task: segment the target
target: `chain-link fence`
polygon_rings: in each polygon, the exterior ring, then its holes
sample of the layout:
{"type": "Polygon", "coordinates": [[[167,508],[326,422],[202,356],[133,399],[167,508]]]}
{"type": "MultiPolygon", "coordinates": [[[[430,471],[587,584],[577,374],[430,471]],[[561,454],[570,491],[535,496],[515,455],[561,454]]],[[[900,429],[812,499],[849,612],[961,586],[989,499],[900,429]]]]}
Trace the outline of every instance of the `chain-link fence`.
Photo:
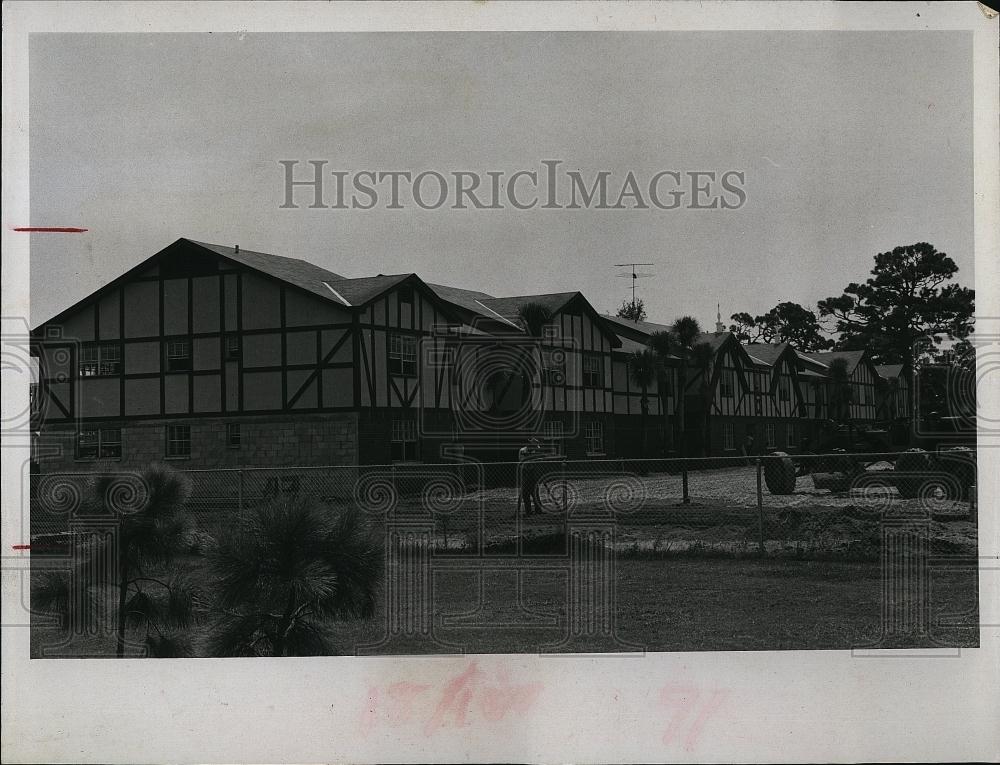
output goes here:
{"type": "MultiPolygon", "coordinates": [[[[358,507],[376,524],[421,522],[427,528],[434,554],[451,555],[564,552],[573,524],[599,522],[613,529],[618,554],[741,554],[858,551],[870,546],[877,555],[880,524],[889,516],[921,517],[934,524],[942,545],[975,552],[976,460],[974,450],[957,449],[933,453],[917,450],[876,454],[843,453],[790,455],[779,452],[759,457],[686,459],[570,461],[554,458],[495,463],[469,462],[331,467],[259,468],[178,471],[189,477],[191,493],[186,506],[200,533],[196,544],[219,539],[257,507],[272,501],[317,502],[332,509],[358,507]]],[[[95,473],[57,473],[32,476],[31,535],[34,548],[57,547],[87,507],[95,473]]],[[[124,511],[142,500],[141,474],[111,471],[118,478],[98,505],[124,511]]]]}

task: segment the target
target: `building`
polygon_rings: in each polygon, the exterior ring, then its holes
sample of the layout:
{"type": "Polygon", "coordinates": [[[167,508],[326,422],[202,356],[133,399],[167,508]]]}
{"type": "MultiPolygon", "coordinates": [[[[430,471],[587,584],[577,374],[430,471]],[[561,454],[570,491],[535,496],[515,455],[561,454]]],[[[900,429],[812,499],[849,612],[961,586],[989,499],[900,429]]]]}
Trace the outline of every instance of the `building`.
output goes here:
{"type": "Polygon", "coordinates": [[[686,443],[690,454],[736,456],[749,434],[759,449],[793,451],[809,444],[833,420],[849,419],[863,429],[888,421],[905,435],[912,405],[903,369],[874,366],[865,351],[802,353],[788,344],[742,344],[721,325],[658,361],[656,383],[643,392],[632,373],[630,358],[667,325],[601,316],[580,292],[502,297],[423,281],[415,273],[349,278],[301,260],[180,239],[32,331],[38,382],[31,395],[35,414],[34,458],[42,471],[80,470],[109,460],[126,468],[164,459],[195,467],[345,465],[473,459],[512,460],[529,435],[541,439],[553,453],[577,460],[675,454],[677,443],[686,443]]]}
{"type": "Polygon", "coordinates": [[[36,458],[44,470],[76,469],[105,460],[133,466],[164,458],[199,467],[353,464],[440,460],[456,449],[470,449],[490,459],[514,458],[527,433],[541,434],[568,457],[601,456],[615,452],[611,352],[622,343],[580,293],[502,298],[426,283],[414,274],[348,278],[296,259],[180,239],[32,331],[38,363],[36,458]],[[516,317],[526,303],[543,305],[548,314],[536,337],[528,337],[516,317]]]}

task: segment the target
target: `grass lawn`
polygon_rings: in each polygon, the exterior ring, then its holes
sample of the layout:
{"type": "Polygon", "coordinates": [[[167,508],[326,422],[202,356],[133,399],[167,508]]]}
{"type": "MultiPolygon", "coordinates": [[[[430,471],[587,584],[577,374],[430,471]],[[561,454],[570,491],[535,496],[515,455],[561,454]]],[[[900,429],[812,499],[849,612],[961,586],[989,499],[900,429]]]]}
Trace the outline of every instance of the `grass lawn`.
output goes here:
{"type": "MultiPolygon", "coordinates": [[[[881,645],[882,584],[879,564],[852,562],[677,558],[656,560],[626,559],[617,563],[616,635],[622,644],[606,641],[604,650],[686,651],[717,650],[846,649],[861,647],[977,646],[977,576],[975,571],[932,574],[929,633],[926,637],[887,636],[881,645]],[[938,625],[948,614],[961,614],[946,628],[938,625]]],[[[402,638],[382,648],[394,652],[415,653],[461,651],[473,653],[537,652],[560,643],[567,634],[566,575],[557,571],[523,575],[519,605],[516,572],[443,571],[435,574],[433,600],[436,621],[432,639],[402,638]]],[[[386,631],[378,618],[372,622],[338,625],[344,652],[352,653],[364,644],[376,643],[386,631]]]]}
{"type": "MultiPolygon", "coordinates": [[[[892,637],[880,646],[882,601],[881,571],[877,563],[677,557],[662,559],[625,559],[617,562],[616,583],[615,633],[620,643],[598,639],[591,649],[660,651],[820,649],[863,647],[978,646],[977,613],[977,576],[975,570],[930,573],[929,633],[923,637],[892,637]],[[939,626],[947,618],[950,626],[939,626]]],[[[560,643],[568,635],[567,574],[559,570],[523,573],[519,589],[516,570],[445,569],[434,571],[431,603],[434,615],[433,633],[422,640],[404,629],[398,639],[376,646],[387,632],[381,610],[373,619],[335,624],[342,653],[534,653],[560,643]]],[[[114,655],[114,643],[111,637],[88,636],[74,638],[55,655],[114,655]]],[[[65,632],[56,627],[38,625],[32,628],[32,654],[65,641],[65,632]]]]}

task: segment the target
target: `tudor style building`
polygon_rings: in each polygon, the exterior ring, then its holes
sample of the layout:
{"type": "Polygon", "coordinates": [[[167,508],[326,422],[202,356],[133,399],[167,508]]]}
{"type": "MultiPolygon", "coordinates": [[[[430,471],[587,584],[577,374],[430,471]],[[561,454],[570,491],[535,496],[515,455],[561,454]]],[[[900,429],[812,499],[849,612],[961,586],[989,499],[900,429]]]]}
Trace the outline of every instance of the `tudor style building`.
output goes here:
{"type": "Polygon", "coordinates": [[[180,460],[193,467],[358,464],[439,460],[462,450],[490,459],[512,459],[528,433],[544,437],[552,448],[574,458],[615,453],[612,351],[622,343],[580,293],[502,298],[423,282],[416,274],[347,278],[300,260],[181,239],[33,331],[38,366],[36,460],[42,470],[81,469],[105,459],[136,466],[160,459],[180,460]],[[527,336],[517,319],[520,307],[536,302],[548,311],[536,338],[527,336]]]}
{"type": "Polygon", "coordinates": [[[646,457],[673,453],[673,436],[681,424],[690,453],[736,456],[749,433],[759,449],[795,450],[815,439],[831,419],[849,419],[864,428],[891,421],[904,441],[913,409],[903,369],[873,366],[865,350],[805,354],[786,344],[742,344],[720,324],[694,341],[710,352],[664,358],[659,381],[644,393],[630,374],[630,356],[666,325],[600,316],[580,292],[506,297],[425,282],[414,274],[348,278],[301,260],[180,239],[32,331],[39,381],[31,396],[35,412],[34,457],[40,471],[85,470],[106,460],[132,467],[167,458],[194,467],[346,465],[471,459],[512,460],[529,435],[543,440],[552,452],[572,459],[641,456],[645,426],[646,457]]]}

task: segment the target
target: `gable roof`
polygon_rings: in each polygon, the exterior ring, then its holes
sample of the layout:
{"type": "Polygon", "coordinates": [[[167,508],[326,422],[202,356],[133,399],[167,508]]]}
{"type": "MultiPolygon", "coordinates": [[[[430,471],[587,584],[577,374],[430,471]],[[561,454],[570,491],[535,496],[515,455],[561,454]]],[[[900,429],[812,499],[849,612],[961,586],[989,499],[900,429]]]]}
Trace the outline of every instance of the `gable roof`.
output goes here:
{"type": "Polygon", "coordinates": [[[605,315],[600,317],[606,322],[610,323],[612,330],[623,336],[628,336],[636,339],[639,335],[648,336],[659,331],[669,331],[670,327],[667,325],[644,321],[634,321],[615,316],[605,315]]]}
{"type": "Polygon", "coordinates": [[[865,356],[865,350],[855,350],[851,351],[831,351],[808,353],[800,352],[799,357],[805,359],[828,368],[834,359],[842,358],[846,361],[848,374],[852,374],[865,356]]]}
{"type": "Polygon", "coordinates": [[[300,287],[323,297],[330,297],[330,293],[322,282],[341,281],[348,278],[303,260],[266,253],[251,251],[196,241],[182,237],[178,242],[187,242],[251,268],[300,287]]]}
{"type": "Polygon", "coordinates": [[[414,274],[399,274],[395,275],[380,275],[372,277],[347,278],[342,277],[338,280],[327,281],[323,285],[326,297],[340,297],[342,305],[344,300],[351,306],[362,306],[409,279],[413,278],[420,279],[414,274]]]}
{"type": "Polygon", "coordinates": [[[792,347],[786,342],[774,344],[770,343],[746,343],[742,345],[752,359],[763,365],[774,366],[782,355],[786,353],[792,347]]]}
{"type": "Polygon", "coordinates": [[[880,377],[887,379],[892,379],[897,378],[901,375],[904,364],[890,364],[888,365],[877,365],[875,368],[880,377]]]}
{"type": "Polygon", "coordinates": [[[486,307],[510,321],[517,321],[520,308],[529,303],[536,303],[545,307],[554,315],[560,311],[574,298],[582,293],[576,292],[567,292],[536,295],[528,295],[493,298],[485,299],[481,301],[486,307]]]}

